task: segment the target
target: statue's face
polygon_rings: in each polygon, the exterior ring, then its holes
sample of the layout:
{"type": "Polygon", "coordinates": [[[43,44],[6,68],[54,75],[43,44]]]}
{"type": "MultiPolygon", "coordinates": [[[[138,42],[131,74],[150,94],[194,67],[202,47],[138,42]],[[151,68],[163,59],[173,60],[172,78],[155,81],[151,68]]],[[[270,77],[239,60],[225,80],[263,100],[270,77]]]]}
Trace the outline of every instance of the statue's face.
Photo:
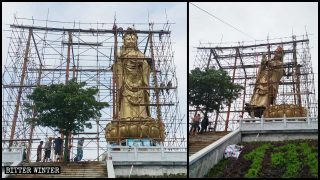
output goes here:
{"type": "Polygon", "coordinates": [[[125,47],[136,47],[137,43],[137,37],[133,34],[128,34],[124,36],[124,43],[125,47]]]}

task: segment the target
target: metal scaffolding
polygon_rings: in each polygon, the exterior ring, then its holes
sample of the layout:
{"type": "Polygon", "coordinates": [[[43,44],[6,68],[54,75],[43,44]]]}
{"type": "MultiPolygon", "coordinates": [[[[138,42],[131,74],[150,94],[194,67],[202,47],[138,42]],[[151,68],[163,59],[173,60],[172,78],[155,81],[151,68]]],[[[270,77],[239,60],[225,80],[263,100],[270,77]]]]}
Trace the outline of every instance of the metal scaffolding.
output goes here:
{"type": "MultiPolygon", "coordinates": [[[[282,47],[284,51],[283,67],[285,71],[285,75],[281,79],[275,104],[293,104],[305,107],[308,111],[310,117],[318,117],[318,110],[317,97],[315,93],[314,76],[312,68],[311,57],[309,46],[308,34],[304,35],[270,40],[264,40],[252,42],[224,43],[221,47],[221,43],[217,44],[209,43],[201,43],[197,49],[194,66],[203,69],[207,68],[222,69],[226,71],[234,83],[239,84],[246,88],[240,93],[237,99],[224,107],[219,113],[214,112],[208,115],[211,128],[217,131],[231,131],[239,127],[239,119],[250,118],[249,114],[245,110],[245,103],[249,103],[255,86],[258,69],[262,59],[262,55],[266,55],[269,61],[272,57],[278,45],[282,47]]],[[[189,117],[193,117],[197,111],[195,107],[190,107],[189,117]]]]}
{"type": "MultiPolygon", "coordinates": [[[[71,144],[76,147],[76,142],[72,141],[85,136],[84,154],[97,153],[91,160],[98,160],[106,148],[105,134],[104,129],[109,122],[114,119],[114,98],[117,93],[114,87],[113,74],[111,68],[114,63],[115,57],[122,45],[122,37],[127,27],[134,28],[138,36],[138,47],[145,55],[155,63],[150,78],[150,109],[152,117],[160,117],[165,126],[166,139],[164,145],[186,147],[186,139],[183,128],[187,129],[186,124],[182,119],[179,111],[177,89],[178,85],[174,62],[174,54],[172,47],[170,27],[173,23],[116,23],[94,23],[66,22],[20,18],[15,18],[14,22],[7,31],[11,34],[8,38],[9,44],[6,61],[2,73],[2,148],[14,146],[21,142],[26,145],[28,157],[34,161],[36,157],[36,148],[40,140],[44,140],[49,137],[55,137],[60,136],[59,132],[51,128],[45,127],[36,127],[27,124],[23,121],[30,116],[23,110],[23,104],[30,101],[25,97],[31,93],[36,86],[64,83],[74,77],[78,82],[86,82],[88,87],[96,87],[100,90],[96,97],[98,101],[108,102],[111,106],[101,111],[102,117],[90,120],[93,127],[71,138],[71,144]],[[161,83],[167,84],[171,81],[172,87],[160,87],[161,83]],[[113,28],[116,24],[117,29],[113,28]]],[[[72,153],[76,153],[76,148],[72,148],[72,153]]]]}

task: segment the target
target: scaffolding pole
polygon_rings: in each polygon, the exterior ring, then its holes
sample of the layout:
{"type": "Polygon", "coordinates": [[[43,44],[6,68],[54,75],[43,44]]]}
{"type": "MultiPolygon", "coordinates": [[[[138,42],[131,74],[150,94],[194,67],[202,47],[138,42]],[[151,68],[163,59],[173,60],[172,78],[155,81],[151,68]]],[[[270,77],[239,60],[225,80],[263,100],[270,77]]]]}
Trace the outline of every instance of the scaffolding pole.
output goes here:
{"type": "MultiPolygon", "coordinates": [[[[308,45],[309,40],[308,36],[299,36],[299,40],[295,35],[294,38],[281,38],[281,41],[275,40],[270,41],[269,38],[265,40],[261,40],[259,44],[250,44],[248,41],[241,44],[229,43],[216,43],[213,47],[212,43],[207,43],[210,45],[205,45],[201,44],[196,48],[197,52],[194,63],[194,68],[199,67],[202,71],[207,68],[222,69],[228,73],[234,83],[239,84],[245,87],[244,91],[239,92],[239,97],[231,103],[229,100],[225,107],[215,114],[209,115],[215,124],[217,131],[225,131],[229,129],[234,130],[240,125],[238,123],[230,124],[228,122],[239,122],[239,119],[251,118],[244,108],[246,103],[250,101],[255,85],[260,84],[256,82],[258,74],[257,72],[261,62],[262,56],[266,55],[269,62],[275,54],[276,46],[281,46],[284,52],[283,65],[273,67],[276,68],[282,68],[286,71],[279,84],[278,92],[275,101],[276,104],[292,104],[302,107],[306,107],[310,113],[310,116],[317,116],[317,107],[316,96],[314,88],[313,71],[312,71],[310,51],[308,45]],[[217,44],[224,44],[222,47],[217,44]],[[239,58],[239,62],[235,60],[239,58]]],[[[190,111],[194,111],[195,107],[190,106],[190,111]]],[[[270,85],[274,82],[268,82],[270,85]]]]}
{"type": "MultiPolygon", "coordinates": [[[[34,118],[38,115],[34,112],[27,114],[20,106],[25,103],[32,103],[26,96],[32,93],[33,88],[65,83],[73,77],[78,82],[86,82],[86,87],[99,87],[98,97],[101,102],[108,102],[111,106],[101,110],[102,117],[94,121],[92,130],[86,129],[83,136],[91,139],[88,144],[96,149],[97,156],[93,157],[97,159],[103,153],[106,145],[105,134],[104,127],[114,119],[118,119],[119,108],[115,105],[119,97],[119,93],[115,83],[117,76],[112,69],[113,64],[117,61],[117,51],[124,43],[118,39],[127,30],[114,29],[110,30],[105,24],[97,23],[97,27],[93,29],[90,24],[74,23],[72,28],[65,24],[56,22],[54,26],[50,26],[50,20],[46,21],[46,26],[41,27],[36,19],[32,25],[22,19],[21,22],[16,21],[10,26],[10,31],[5,31],[11,34],[6,63],[3,68],[2,89],[3,94],[2,105],[2,129],[3,139],[12,139],[12,141],[3,141],[3,147],[16,145],[22,139],[27,139],[27,158],[33,162],[36,155],[36,139],[44,140],[49,137],[56,137],[58,129],[47,127],[37,127],[32,124],[28,125],[22,120],[26,118],[34,118]],[[92,139],[90,133],[94,133],[97,139],[92,139]]],[[[177,97],[177,83],[171,39],[170,23],[152,23],[152,30],[149,23],[135,25],[135,31],[139,38],[139,49],[145,54],[146,58],[134,58],[139,60],[153,61],[150,79],[150,87],[138,87],[141,89],[150,91],[150,104],[136,104],[150,107],[151,117],[163,121],[167,134],[164,143],[168,145],[186,146],[186,134],[187,125],[180,116],[179,107],[179,101],[177,97]],[[171,80],[172,86],[158,86],[162,83],[168,84],[171,80]]],[[[70,145],[75,146],[74,137],[69,136],[70,145]]]]}
{"type": "MultiPolygon", "coordinates": [[[[30,46],[30,42],[32,33],[32,29],[29,29],[29,33],[26,47],[25,52],[23,65],[22,69],[22,73],[20,81],[20,86],[18,92],[17,102],[15,107],[15,111],[13,117],[12,123],[12,128],[10,138],[10,140],[13,140],[14,138],[15,131],[16,127],[17,117],[18,119],[18,114],[20,106],[21,99],[22,93],[22,87],[23,87],[26,74],[27,65],[28,61],[29,50],[30,46]]],[[[13,141],[10,141],[9,143],[9,147],[11,147],[13,142],[13,141]]]]}

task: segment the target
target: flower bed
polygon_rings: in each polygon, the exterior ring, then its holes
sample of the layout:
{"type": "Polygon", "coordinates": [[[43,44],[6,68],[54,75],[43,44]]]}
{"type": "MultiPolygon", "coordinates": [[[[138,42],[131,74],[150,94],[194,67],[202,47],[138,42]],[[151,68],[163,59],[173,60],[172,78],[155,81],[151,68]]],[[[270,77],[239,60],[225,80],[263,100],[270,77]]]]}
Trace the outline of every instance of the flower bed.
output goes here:
{"type": "Polygon", "coordinates": [[[231,177],[245,177],[268,178],[313,178],[318,177],[318,140],[295,140],[293,141],[271,142],[249,142],[240,144],[244,146],[244,148],[238,159],[232,158],[222,160],[208,173],[206,177],[226,178],[231,177]]]}

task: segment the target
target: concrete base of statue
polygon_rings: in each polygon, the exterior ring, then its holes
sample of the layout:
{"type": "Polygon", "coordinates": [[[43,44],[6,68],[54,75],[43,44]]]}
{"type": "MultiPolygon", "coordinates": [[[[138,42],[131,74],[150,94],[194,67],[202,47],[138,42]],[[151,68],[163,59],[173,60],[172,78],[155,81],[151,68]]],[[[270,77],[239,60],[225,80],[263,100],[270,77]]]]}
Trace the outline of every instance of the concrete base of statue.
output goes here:
{"type": "Polygon", "coordinates": [[[147,138],[152,139],[159,142],[164,141],[165,137],[165,127],[163,123],[159,120],[157,120],[149,117],[147,118],[129,118],[118,120],[114,120],[106,126],[105,131],[105,136],[107,141],[112,142],[117,142],[120,138],[120,141],[125,139],[132,138],[136,139],[143,138],[147,138]]]}

